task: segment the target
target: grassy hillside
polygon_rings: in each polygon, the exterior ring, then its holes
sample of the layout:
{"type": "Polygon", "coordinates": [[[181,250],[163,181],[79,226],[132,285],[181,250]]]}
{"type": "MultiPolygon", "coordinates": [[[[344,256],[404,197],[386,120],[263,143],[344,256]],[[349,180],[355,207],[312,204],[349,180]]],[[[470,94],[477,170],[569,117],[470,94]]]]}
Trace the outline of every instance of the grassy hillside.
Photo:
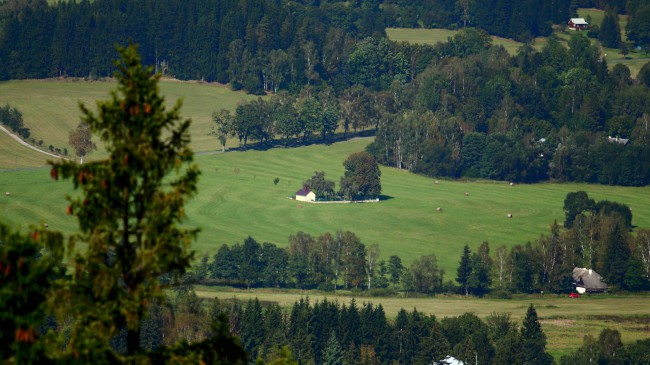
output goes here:
{"type": "MultiPolygon", "coordinates": [[[[302,230],[314,235],[341,230],[350,230],[358,234],[365,244],[379,243],[383,259],[398,253],[407,263],[422,255],[434,253],[447,273],[446,279],[453,279],[463,245],[468,244],[474,250],[483,240],[488,240],[493,250],[500,245],[512,246],[534,240],[542,233],[547,233],[549,225],[556,219],[561,222],[563,199],[569,191],[584,190],[597,200],[606,199],[626,203],[634,209],[634,225],[650,228],[650,188],[629,188],[592,185],[564,184],[509,185],[501,182],[463,182],[441,181],[436,186],[431,179],[388,168],[382,168],[382,187],[386,199],[378,203],[354,204],[300,204],[288,198],[317,170],[324,170],[328,178],[338,182],[343,172],[342,162],[352,152],[362,150],[370,140],[362,139],[328,146],[317,145],[291,149],[221,153],[197,156],[202,172],[198,195],[187,206],[188,225],[203,229],[194,248],[201,253],[214,254],[221,244],[241,243],[249,234],[261,242],[267,241],[286,246],[289,235],[302,230]],[[505,218],[508,213],[514,214],[512,219],[505,218]],[[280,180],[276,186],[273,181],[277,176],[280,180]]],[[[0,208],[3,220],[15,225],[46,223],[52,228],[70,231],[75,228],[75,221],[64,214],[66,203],[63,195],[71,193],[70,182],[51,182],[47,169],[0,173],[0,192],[10,191],[12,196],[0,196],[0,208]]]]}
{"type": "Polygon", "coordinates": [[[22,146],[3,132],[0,131],[0,170],[5,169],[9,169],[24,168],[42,166],[47,157],[44,155],[30,149],[22,146]]]}
{"type": "MultiPolygon", "coordinates": [[[[439,29],[422,29],[400,28],[386,28],[386,34],[390,40],[401,42],[409,42],[413,43],[434,45],[440,43],[446,42],[450,36],[451,38],[460,31],[455,30],[439,29]]],[[[507,50],[510,55],[514,55],[523,44],[519,42],[510,39],[494,36],[492,36],[493,44],[497,45],[501,45],[507,50]]]]}
{"type": "MultiPolygon", "coordinates": [[[[32,136],[36,141],[43,140],[43,145],[69,149],[69,154],[74,154],[68,143],[68,133],[78,125],[80,118],[79,101],[94,109],[96,100],[108,100],[110,90],[114,89],[116,84],[112,82],[98,82],[39,80],[16,81],[0,82],[0,95],[2,95],[2,103],[8,103],[22,112],[25,125],[31,129],[32,136]]],[[[196,151],[216,150],[219,144],[216,138],[208,135],[212,127],[211,114],[222,108],[234,110],[239,101],[252,99],[257,97],[240,92],[234,92],[222,85],[171,81],[164,81],[160,83],[161,91],[170,105],[182,98],[184,102],[181,114],[185,117],[194,120],[191,128],[192,146],[196,151]]],[[[7,155],[0,149],[0,169],[14,167],[15,161],[4,162],[7,155]]],[[[47,158],[45,155],[40,164],[32,160],[26,161],[23,166],[43,165],[47,158]]],[[[101,145],[99,150],[90,155],[90,158],[103,156],[101,145]]]]}

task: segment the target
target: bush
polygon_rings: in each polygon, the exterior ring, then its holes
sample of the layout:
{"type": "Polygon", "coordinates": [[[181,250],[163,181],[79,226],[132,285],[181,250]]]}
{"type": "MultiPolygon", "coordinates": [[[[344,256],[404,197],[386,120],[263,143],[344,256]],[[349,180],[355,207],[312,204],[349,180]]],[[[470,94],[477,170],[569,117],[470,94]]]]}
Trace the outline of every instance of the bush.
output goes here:
{"type": "Polygon", "coordinates": [[[488,298],[493,299],[512,299],[512,292],[509,291],[505,289],[501,289],[493,291],[485,296],[488,298]]]}
{"type": "Polygon", "coordinates": [[[397,296],[398,292],[393,288],[375,288],[368,290],[368,296],[375,297],[393,297],[397,296]]]}

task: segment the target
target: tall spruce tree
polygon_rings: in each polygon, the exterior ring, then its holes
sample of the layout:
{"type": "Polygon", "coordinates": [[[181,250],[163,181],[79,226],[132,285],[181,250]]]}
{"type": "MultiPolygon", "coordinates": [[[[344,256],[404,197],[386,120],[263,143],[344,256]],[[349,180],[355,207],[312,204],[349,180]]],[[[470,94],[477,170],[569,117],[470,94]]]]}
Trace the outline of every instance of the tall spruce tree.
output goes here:
{"type": "Polygon", "coordinates": [[[599,35],[599,39],[605,47],[614,48],[618,48],[619,44],[621,41],[621,36],[617,16],[614,12],[607,12],[604,18],[600,27],[599,35]]]}
{"type": "Polygon", "coordinates": [[[344,353],[339,342],[338,341],[334,332],[332,332],[327,343],[327,345],[323,354],[323,365],[343,365],[344,353]]]}
{"type": "Polygon", "coordinates": [[[62,307],[75,319],[68,347],[82,358],[91,361],[94,353],[109,352],[108,340],[126,328],[127,356],[141,352],[140,341],[141,324],[150,303],[165,296],[159,277],[168,273],[182,273],[189,267],[192,256],[189,247],[197,231],[178,227],[184,216],[183,204],[195,193],[199,170],[192,162],[193,154],[189,147],[189,120],[180,120],[180,103],[166,111],[164,98],[159,94],[158,76],[152,77],[153,69],[143,66],[135,46],[118,49],[122,59],[116,63],[118,87],[109,100],[98,102],[98,115],[82,104],[83,122],[88,125],[91,131],[101,137],[109,155],[107,159],[80,165],[72,161],[52,162],[51,176],[56,180],[60,176],[65,179],[70,179],[81,193],[69,198],[68,213],[77,216],[81,233],[71,236],[70,244],[84,244],[84,249],[72,250],[70,260],[73,264],[72,281],[57,293],[62,307]]]}
{"type": "Polygon", "coordinates": [[[469,282],[470,276],[472,272],[472,264],[470,256],[470,250],[467,244],[466,246],[465,244],[459,265],[457,269],[457,275],[456,279],[463,289],[466,296],[470,295],[469,294],[469,282]]]}
{"type": "Polygon", "coordinates": [[[521,329],[522,350],[524,359],[524,363],[534,365],[540,365],[553,364],[553,358],[545,351],[546,343],[546,336],[541,329],[541,325],[538,320],[537,312],[532,304],[530,304],[523,322],[521,329]]]}

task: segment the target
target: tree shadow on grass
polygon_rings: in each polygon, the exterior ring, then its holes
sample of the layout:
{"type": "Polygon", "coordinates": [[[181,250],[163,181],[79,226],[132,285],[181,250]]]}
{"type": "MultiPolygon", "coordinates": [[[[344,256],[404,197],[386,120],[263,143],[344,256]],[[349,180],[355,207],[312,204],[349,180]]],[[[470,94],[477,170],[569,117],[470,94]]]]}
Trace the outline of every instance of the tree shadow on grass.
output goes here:
{"type": "Polygon", "coordinates": [[[386,195],[380,195],[379,197],[379,201],[383,201],[390,200],[394,199],[394,197],[386,195]]]}

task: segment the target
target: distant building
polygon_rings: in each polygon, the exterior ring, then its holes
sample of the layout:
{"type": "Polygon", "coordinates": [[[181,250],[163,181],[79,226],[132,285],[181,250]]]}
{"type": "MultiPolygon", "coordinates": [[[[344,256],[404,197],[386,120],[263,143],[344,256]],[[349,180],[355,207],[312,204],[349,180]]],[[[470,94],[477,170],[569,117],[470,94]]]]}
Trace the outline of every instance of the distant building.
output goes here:
{"type": "Polygon", "coordinates": [[[606,292],[608,288],[607,284],[604,282],[602,277],[597,273],[591,269],[581,268],[575,268],[573,270],[572,277],[573,275],[573,281],[576,287],[576,291],[582,294],[583,293],[587,292],[591,293],[606,292]]]}
{"type": "Polygon", "coordinates": [[[577,31],[586,29],[589,25],[584,18],[571,18],[568,23],[568,27],[569,29],[577,31]]]}
{"type": "Polygon", "coordinates": [[[316,195],[313,191],[312,192],[308,186],[303,186],[303,188],[299,190],[295,193],[295,199],[298,201],[310,202],[314,202],[316,199],[316,195]]]}
{"type": "Polygon", "coordinates": [[[447,355],[444,359],[437,362],[433,362],[432,365],[463,365],[465,364],[461,361],[453,357],[454,356],[447,355]]]}
{"type": "Polygon", "coordinates": [[[610,136],[608,136],[607,141],[611,143],[617,143],[621,144],[626,145],[629,143],[629,139],[627,139],[616,137],[615,138],[610,136]]]}

